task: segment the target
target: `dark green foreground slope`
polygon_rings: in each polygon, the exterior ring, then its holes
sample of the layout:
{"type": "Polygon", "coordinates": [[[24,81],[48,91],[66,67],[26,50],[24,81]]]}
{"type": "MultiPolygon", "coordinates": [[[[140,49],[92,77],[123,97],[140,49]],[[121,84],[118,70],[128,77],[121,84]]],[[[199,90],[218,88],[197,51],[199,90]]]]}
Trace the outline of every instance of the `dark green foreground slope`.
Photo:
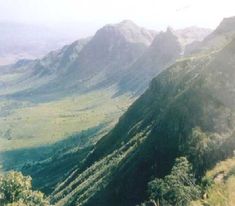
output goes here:
{"type": "Polygon", "coordinates": [[[72,173],[65,181],[58,185],[51,197],[53,202],[57,205],[92,205],[133,206],[145,200],[147,183],[154,177],[162,177],[168,174],[176,157],[186,155],[193,165],[196,175],[199,179],[206,170],[212,167],[215,163],[232,155],[235,147],[235,111],[235,39],[222,50],[212,53],[187,58],[178,62],[163,72],[153,80],[150,87],[129,109],[119,121],[115,128],[107,135],[100,140],[81,166],[72,173]]]}

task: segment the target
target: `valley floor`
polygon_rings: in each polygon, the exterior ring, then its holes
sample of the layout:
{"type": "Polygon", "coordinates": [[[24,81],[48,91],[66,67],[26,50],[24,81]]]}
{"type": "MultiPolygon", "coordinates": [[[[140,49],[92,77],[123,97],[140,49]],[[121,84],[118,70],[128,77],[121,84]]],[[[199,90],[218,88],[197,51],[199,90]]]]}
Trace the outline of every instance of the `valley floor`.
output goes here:
{"type": "Polygon", "coordinates": [[[24,102],[4,100],[0,100],[0,127],[0,151],[7,151],[16,149],[41,146],[44,145],[54,143],[69,136],[80,132],[99,125],[100,124],[107,124],[107,128],[113,126],[122,113],[123,113],[133,100],[129,96],[125,95],[120,97],[112,98],[113,92],[101,90],[78,96],[69,97],[65,99],[45,103],[33,104],[28,102],[24,102]]]}

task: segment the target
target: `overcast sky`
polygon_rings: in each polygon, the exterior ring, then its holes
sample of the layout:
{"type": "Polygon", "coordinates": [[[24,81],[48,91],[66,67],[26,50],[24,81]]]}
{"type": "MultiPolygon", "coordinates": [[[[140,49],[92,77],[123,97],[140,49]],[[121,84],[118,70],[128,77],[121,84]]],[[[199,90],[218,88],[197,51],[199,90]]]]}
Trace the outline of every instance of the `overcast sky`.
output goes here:
{"type": "Polygon", "coordinates": [[[17,22],[52,25],[63,25],[68,23],[87,30],[88,35],[105,24],[118,22],[124,19],[128,19],[132,20],[138,24],[145,27],[158,30],[163,30],[168,26],[175,28],[181,28],[193,25],[204,27],[215,28],[222,19],[224,17],[235,16],[235,0],[0,0],[0,21],[17,22]]]}

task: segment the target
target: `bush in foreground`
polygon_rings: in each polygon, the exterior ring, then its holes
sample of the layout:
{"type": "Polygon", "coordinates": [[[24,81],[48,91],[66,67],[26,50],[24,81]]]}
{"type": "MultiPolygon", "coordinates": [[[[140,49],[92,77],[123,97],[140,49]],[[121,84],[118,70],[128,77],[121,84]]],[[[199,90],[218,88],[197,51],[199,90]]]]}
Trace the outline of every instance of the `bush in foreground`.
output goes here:
{"type": "Polygon", "coordinates": [[[12,171],[4,175],[0,175],[0,205],[9,206],[50,206],[49,201],[45,198],[44,194],[38,191],[33,191],[32,188],[32,181],[31,177],[27,176],[23,176],[22,173],[12,171]]]}

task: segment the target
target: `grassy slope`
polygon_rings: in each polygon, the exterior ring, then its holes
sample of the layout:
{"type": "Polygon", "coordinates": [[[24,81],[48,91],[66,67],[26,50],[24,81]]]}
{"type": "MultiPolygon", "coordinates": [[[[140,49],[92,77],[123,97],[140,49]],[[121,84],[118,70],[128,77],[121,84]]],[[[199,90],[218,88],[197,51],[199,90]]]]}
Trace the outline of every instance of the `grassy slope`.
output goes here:
{"type": "Polygon", "coordinates": [[[213,180],[212,186],[207,189],[205,193],[206,197],[201,200],[194,202],[192,202],[192,206],[234,206],[235,204],[235,158],[232,158],[218,163],[214,168],[210,170],[206,173],[205,177],[210,179],[213,180]]]}

